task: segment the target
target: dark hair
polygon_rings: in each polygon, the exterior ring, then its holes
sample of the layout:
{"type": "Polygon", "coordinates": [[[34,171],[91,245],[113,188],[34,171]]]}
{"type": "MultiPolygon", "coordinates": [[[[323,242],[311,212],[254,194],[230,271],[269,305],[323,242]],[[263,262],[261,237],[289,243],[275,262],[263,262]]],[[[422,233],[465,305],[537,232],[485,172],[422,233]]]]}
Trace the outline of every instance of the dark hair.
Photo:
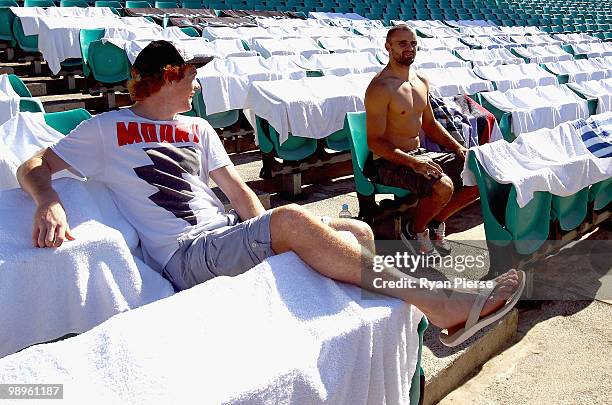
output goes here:
{"type": "Polygon", "coordinates": [[[184,64],[180,66],[172,65],[167,65],[163,68],[162,72],[141,76],[136,68],[132,67],[131,71],[132,77],[127,84],[130,96],[133,101],[141,101],[150,96],[158,92],[164,84],[173,81],[180,81],[185,77],[190,69],[194,69],[193,65],[184,64]]]}
{"type": "Polygon", "coordinates": [[[405,24],[401,24],[393,27],[389,29],[388,33],[387,31],[386,41],[388,44],[395,33],[395,32],[402,31],[408,31],[416,34],[414,30],[412,28],[405,24]]]}

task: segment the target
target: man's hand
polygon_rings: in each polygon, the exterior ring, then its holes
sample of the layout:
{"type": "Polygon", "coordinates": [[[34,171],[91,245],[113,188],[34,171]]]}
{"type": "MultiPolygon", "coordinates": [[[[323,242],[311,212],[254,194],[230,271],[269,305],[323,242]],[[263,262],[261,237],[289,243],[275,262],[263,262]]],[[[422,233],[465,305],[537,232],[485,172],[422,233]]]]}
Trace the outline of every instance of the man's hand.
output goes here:
{"type": "Polygon", "coordinates": [[[467,155],[468,149],[463,146],[459,146],[455,151],[456,154],[464,160],[466,160],[465,159],[467,155]]]}
{"type": "Polygon", "coordinates": [[[414,162],[410,166],[413,171],[426,177],[427,179],[438,178],[442,177],[444,173],[443,172],[440,166],[428,157],[422,156],[412,156],[414,162]]]}
{"type": "Polygon", "coordinates": [[[70,230],[63,207],[59,201],[51,200],[51,201],[40,204],[35,211],[32,238],[33,246],[41,248],[50,247],[60,247],[65,240],[73,240],[75,239],[70,230]]]}

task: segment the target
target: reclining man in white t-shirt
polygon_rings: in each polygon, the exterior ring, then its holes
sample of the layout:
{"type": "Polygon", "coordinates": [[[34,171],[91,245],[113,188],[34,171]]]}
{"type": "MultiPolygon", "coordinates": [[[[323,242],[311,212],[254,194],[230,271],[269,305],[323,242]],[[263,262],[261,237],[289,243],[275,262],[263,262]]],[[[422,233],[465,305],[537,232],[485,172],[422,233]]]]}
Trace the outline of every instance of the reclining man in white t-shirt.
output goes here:
{"type": "MultiPolygon", "coordinates": [[[[103,182],[111,191],[117,206],[138,232],[146,262],[158,270],[180,291],[220,275],[232,276],[245,272],[271,255],[293,251],[317,272],[336,280],[362,286],[403,300],[420,308],[434,325],[456,332],[446,344],[457,344],[491,322],[507,313],[517,301],[524,283],[523,275],[512,270],[496,279],[496,286],[482,293],[467,290],[457,291],[419,287],[418,283],[412,288],[374,288],[370,278],[372,255],[365,261],[362,252],[373,249],[373,233],[367,224],[351,219],[330,219],[323,221],[298,205],[287,205],[266,211],[255,194],[239,176],[212,127],[204,119],[178,115],[191,109],[191,100],[198,87],[195,67],[168,41],[154,41],[139,54],[134,64],[129,89],[135,103],[131,108],[98,115],[84,122],[50,148],[41,151],[20,166],[17,177],[23,189],[31,195],[37,206],[34,218],[32,240],[35,247],[53,248],[73,239],[62,204],[52,187],[51,174],[69,168],[86,177],[103,182]],[[221,203],[208,186],[210,177],[228,197],[236,213],[226,214],[221,203]],[[339,237],[338,230],[351,231],[362,246],[339,237]]],[[[389,281],[411,278],[393,267],[375,275],[389,281]]]]}

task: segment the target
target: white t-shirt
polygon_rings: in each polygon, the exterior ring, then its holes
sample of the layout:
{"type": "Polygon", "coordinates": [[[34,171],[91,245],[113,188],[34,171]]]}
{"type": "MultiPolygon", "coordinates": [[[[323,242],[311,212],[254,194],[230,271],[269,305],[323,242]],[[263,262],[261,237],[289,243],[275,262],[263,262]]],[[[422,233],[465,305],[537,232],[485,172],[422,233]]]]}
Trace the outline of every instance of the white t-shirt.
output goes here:
{"type": "Polygon", "coordinates": [[[101,114],[81,123],[68,135],[51,147],[56,154],[85,177],[101,181],[109,187],[120,210],[137,231],[141,240],[146,263],[160,271],[178,248],[177,238],[195,229],[214,229],[229,224],[223,205],[208,186],[209,173],[218,168],[232,164],[218,136],[209,123],[202,119],[178,115],[171,121],[155,121],[138,116],[128,109],[101,114]]]}

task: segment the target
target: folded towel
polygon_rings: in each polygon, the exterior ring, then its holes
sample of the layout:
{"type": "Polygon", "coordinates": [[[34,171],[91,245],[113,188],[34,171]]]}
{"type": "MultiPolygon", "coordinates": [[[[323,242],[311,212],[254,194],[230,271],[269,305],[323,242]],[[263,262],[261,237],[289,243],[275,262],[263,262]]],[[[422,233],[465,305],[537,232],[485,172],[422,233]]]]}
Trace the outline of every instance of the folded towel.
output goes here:
{"type": "MultiPolygon", "coordinates": [[[[23,112],[18,114],[0,126],[0,190],[15,188],[19,187],[16,177],[16,171],[19,165],[40,150],[53,144],[63,137],[63,135],[45,123],[43,113],[37,113],[23,112]]],[[[57,173],[52,177],[55,179],[63,177],[80,178],[72,174],[67,169],[57,173]]]]}
{"type": "Polygon", "coordinates": [[[419,310],[400,301],[376,296],[372,299],[363,299],[357,287],[335,282],[311,270],[292,252],[268,259],[248,272],[236,277],[219,277],[169,298],[114,317],[91,331],[65,341],[34,347],[0,360],[0,383],[17,382],[23,383],[46,382],[64,383],[64,399],[72,403],[82,403],[92,398],[114,404],[186,403],[221,404],[334,404],[408,404],[412,376],[416,368],[419,345],[417,327],[423,315],[419,310]]]}
{"type": "Polygon", "coordinates": [[[0,77],[0,125],[7,121],[14,116],[19,112],[19,102],[20,98],[11,85],[7,74],[2,74],[0,77]]]}
{"type": "Polygon", "coordinates": [[[70,333],[80,333],[90,329],[116,314],[171,295],[174,291],[168,282],[131,253],[137,250],[138,240],[136,232],[119,213],[107,189],[99,183],[84,183],[71,179],[59,179],[53,185],[63,202],[73,234],[78,238],[55,249],[39,249],[31,246],[32,223],[35,205],[31,198],[20,189],[0,191],[0,308],[0,358],[30,345],[55,339],[70,333]]]}
{"type": "MultiPolygon", "coordinates": [[[[520,208],[527,205],[536,191],[545,191],[560,196],[569,196],[588,186],[612,178],[612,112],[561,124],[553,129],[543,129],[521,135],[511,143],[499,141],[470,149],[486,172],[499,183],[515,185],[517,193],[517,202],[520,208]]],[[[462,176],[465,185],[476,185],[476,179],[466,163],[462,176]]]]}

